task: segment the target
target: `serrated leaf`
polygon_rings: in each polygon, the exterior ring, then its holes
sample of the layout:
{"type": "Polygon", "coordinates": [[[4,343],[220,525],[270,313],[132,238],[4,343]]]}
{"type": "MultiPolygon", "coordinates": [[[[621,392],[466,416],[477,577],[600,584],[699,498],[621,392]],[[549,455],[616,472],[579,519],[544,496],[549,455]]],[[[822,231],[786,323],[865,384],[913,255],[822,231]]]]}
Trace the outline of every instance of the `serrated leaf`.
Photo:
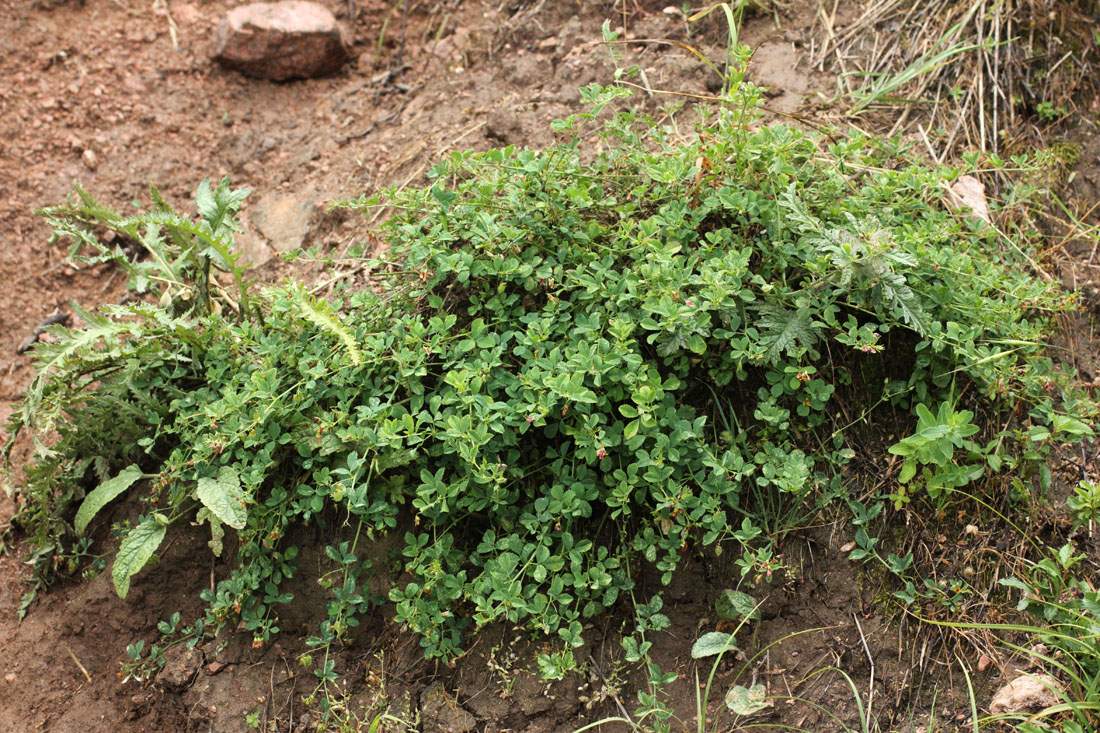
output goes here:
{"type": "Polygon", "coordinates": [[[167,527],[152,519],[147,519],[129,532],[122,542],[117,552],[112,573],[113,582],[119,598],[125,598],[128,593],[131,577],[141,570],[159,547],[165,536],[167,527]]]}
{"type": "Polygon", "coordinates": [[[78,511],[74,520],[74,529],[78,535],[83,535],[88,524],[104,506],[123,493],[135,482],[145,474],[136,466],[132,464],[124,469],[117,475],[103,482],[86,496],[78,511]]]}
{"type": "Polygon", "coordinates": [[[205,177],[198,185],[194,198],[196,208],[201,216],[207,220],[211,220],[217,216],[217,205],[211,187],[209,177],[205,177]]]}
{"type": "Polygon", "coordinates": [[[708,632],[700,637],[693,645],[691,651],[692,658],[697,659],[716,655],[728,651],[735,650],[737,647],[734,634],[721,632],[708,632]]]}
{"type": "Polygon", "coordinates": [[[744,619],[752,620],[759,618],[754,597],[742,592],[728,589],[722,591],[715,604],[716,611],[721,618],[731,621],[738,622],[744,619]]]}
{"type": "Polygon", "coordinates": [[[238,530],[244,528],[247,518],[247,511],[244,502],[237,471],[232,466],[222,466],[216,479],[206,478],[199,479],[196,493],[197,497],[210,512],[222,522],[238,530]]]}
{"type": "Polygon", "coordinates": [[[749,689],[737,684],[726,693],[725,702],[728,709],[738,715],[751,715],[773,706],[773,701],[767,698],[767,691],[764,685],[755,685],[749,689]]]}

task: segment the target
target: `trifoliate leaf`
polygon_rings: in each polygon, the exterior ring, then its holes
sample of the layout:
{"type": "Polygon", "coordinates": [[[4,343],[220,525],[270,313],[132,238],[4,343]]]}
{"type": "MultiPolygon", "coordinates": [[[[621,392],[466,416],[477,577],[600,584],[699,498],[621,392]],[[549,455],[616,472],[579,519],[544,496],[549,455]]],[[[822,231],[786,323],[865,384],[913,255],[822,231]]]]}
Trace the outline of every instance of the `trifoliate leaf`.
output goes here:
{"type": "Polygon", "coordinates": [[[130,465],[114,477],[103,482],[86,496],[78,511],[74,520],[74,529],[78,535],[82,535],[88,524],[104,506],[127,490],[130,486],[145,474],[135,465],[130,465]]]}
{"type": "Polygon", "coordinates": [[[166,535],[166,526],[151,518],[144,521],[129,532],[122,542],[116,556],[112,573],[112,577],[117,594],[121,598],[125,598],[128,592],[132,576],[142,569],[160,545],[166,535]]]}

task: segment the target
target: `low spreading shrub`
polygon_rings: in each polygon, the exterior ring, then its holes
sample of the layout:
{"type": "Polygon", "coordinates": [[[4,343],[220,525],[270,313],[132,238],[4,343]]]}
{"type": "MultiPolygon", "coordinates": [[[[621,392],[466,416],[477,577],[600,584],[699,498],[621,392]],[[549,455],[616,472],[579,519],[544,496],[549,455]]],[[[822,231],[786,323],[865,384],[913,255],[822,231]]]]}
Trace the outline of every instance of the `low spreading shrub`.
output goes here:
{"type": "MultiPolygon", "coordinates": [[[[1038,243],[1026,210],[1035,191],[1024,186],[993,205],[998,228],[945,204],[945,187],[968,169],[921,166],[898,140],[824,136],[758,121],[759,88],[739,81],[723,106],[688,135],[616,106],[623,87],[585,89],[590,109],[556,125],[569,141],[544,151],[506,149],[453,155],[432,170],[430,185],[347,203],[351,208],[393,207],[383,231],[389,252],[371,265],[376,289],[343,289],[324,301],[296,282],[256,289],[232,254],[236,214],[247,192],[202,182],[196,197],[198,218],[177,214],[153,191],[154,209],[128,218],[101,206],[80,189],[71,203],[42,212],[83,262],[112,261],[129,274],[134,299],[92,312],[73,307],[82,324],[35,349],[38,372],[8,430],[34,440],[18,519],[38,545],[43,574],[123,496],[133,501],[116,529],[113,581],[121,596],[178,524],[208,524],[212,551],[230,558],[232,571],[201,593],[209,608],[196,631],[244,624],[261,646],[274,634],[300,549],[285,538],[301,526],[328,526],[340,539],[324,550],[338,571],[316,644],[339,640],[378,599],[365,590],[364,544],[395,531],[404,537],[399,574],[387,588],[394,619],[419,633],[427,656],[452,659],[477,628],[501,619],[562,640],[561,651],[539,660],[550,677],[568,668],[585,619],[613,607],[647,567],[667,584],[688,547],[734,548],[746,578],[766,577],[778,565],[769,541],[843,488],[840,469],[852,453],[845,431],[855,421],[874,420],[876,406],[921,412],[921,426],[905,447],[908,497],[923,486],[940,493],[1029,458],[1060,429],[1080,435],[1086,414],[1045,352],[1044,333],[1054,315],[1075,305],[1067,292],[1037,276],[1038,243]],[[1014,427],[984,443],[935,417],[966,415],[953,409],[964,393],[969,407],[1017,413],[1014,427]],[[124,243],[136,243],[145,256],[134,261],[124,243]]],[[[980,165],[1026,168],[1031,162],[992,159],[980,165]]]]}

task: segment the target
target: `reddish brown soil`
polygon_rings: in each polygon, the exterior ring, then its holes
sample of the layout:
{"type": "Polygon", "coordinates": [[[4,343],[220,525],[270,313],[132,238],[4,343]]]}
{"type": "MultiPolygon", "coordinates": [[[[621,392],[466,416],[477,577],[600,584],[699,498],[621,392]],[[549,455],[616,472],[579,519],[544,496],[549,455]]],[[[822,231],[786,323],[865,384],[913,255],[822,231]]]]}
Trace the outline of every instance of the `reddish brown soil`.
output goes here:
{"type": "MultiPolygon", "coordinates": [[[[581,85],[610,81],[614,65],[598,38],[602,19],[623,20],[609,1],[459,0],[399,3],[361,0],[352,21],[347,4],[327,3],[354,32],[354,58],[337,77],[274,85],[218,69],[207,57],[212,29],[231,4],[221,0],[178,2],[11,0],[0,5],[0,227],[5,235],[0,262],[0,418],[8,413],[32,374],[31,361],[14,350],[42,319],[76,300],[88,306],[118,300],[125,284],[107,266],[84,271],[65,264],[63,244],[48,244],[49,232],[30,210],[63,201],[74,178],[110,205],[125,209],[154,183],[172,202],[185,207],[199,178],[224,176],[255,190],[246,208],[245,248],[259,261],[261,277],[313,273],[270,258],[287,228],[270,224],[272,211],[295,206],[310,220],[303,244],[342,250],[361,238],[370,223],[326,210],[325,202],[422,179],[431,163],[448,150],[513,144],[539,147],[554,141],[548,122],[576,110],[581,85]]],[[[61,583],[42,594],[23,622],[15,620],[25,585],[20,545],[0,558],[0,731],[248,731],[245,715],[254,712],[263,730],[312,730],[318,717],[300,698],[312,689],[312,676],[295,661],[305,635],[315,632],[322,599],[307,587],[299,588],[278,644],[253,651],[243,635],[205,644],[193,655],[172,652],[165,672],[148,686],[118,678],[128,643],[157,640],[156,623],[178,610],[186,620],[199,612],[198,590],[210,583],[216,570],[200,538],[170,544],[155,568],[138,578],[127,601],[116,598],[106,577],[61,583]]],[[[849,673],[883,725],[906,731],[925,721],[938,674],[930,670],[932,649],[910,646],[905,632],[875,611],[876,583],[860,576],[837,549],[850,538],[826,527],[787,541],[787,562],[794,572],[759,591],[767,597],[754,640],[756,650],[778,642],[752,663],[729,659],[718,672],[716,690],[755,679],[775,694],[811,699],[777,706],[773,720],[815,731],[859,726],[854,695],[835,672],[803,679],[833,665],[849,673]]],[[[540,645],[506,627],[485,631],[454,670],[424,663],[415,639],[384,621],[384,613],[366,625],[359,642],[336,660],[354,712],[387,710],[414,730],[567,731],[635,707],[639,675],[624,676],[618,639],[622,619],[607,618],[588,631],[578,657],[590,671],[551,685],[540,681],[530,660],[540,645]]],[[[705,677],[711,668],[693,665],[687,651],[700,630],[714,628],[713,597],[737,579],[730,558],[696,558],[666,596],[673,630],[655,637],[655,661],[682,676],[668,688],[681,719],[672,729],[693,727],[695,673],[705,677]]],[[[776,16],[752,18],[742,35],[756,49],[755,80],[771,89],[769,107],[778,113],[811,112],[818,92],[832,93],[831,80],[802,69],[817,3],[797,2],[776,16]]],[[[628,62],[642,64],[652,89],[702,92],[712,83],[703,64],[674,47],[627,43],[628,62]]],[[[682,17],[648,1],[649,14],[629,18],[629,38],[688,39],[682,17]]],[[[718,57],[723,30],[716,24],[689,39],[718,57]]],[[[952,717],[966,703],[948,688],[937,697],[937,711],[952,717]]],[[[11,517],[13,504],[1,499],[0,518],[11,517]]],[[[711,697],[713,715],[723,706],[720,691],[711,697]]],[[[641,99],[654,111],[669,98],[641,99]]]]}

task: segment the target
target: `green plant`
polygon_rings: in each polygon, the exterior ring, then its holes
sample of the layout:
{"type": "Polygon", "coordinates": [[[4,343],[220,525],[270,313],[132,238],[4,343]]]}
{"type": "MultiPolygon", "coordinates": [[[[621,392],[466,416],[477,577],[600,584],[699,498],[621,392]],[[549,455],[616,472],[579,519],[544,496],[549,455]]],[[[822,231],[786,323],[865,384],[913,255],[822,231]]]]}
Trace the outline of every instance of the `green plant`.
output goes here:
{"type": "Polygon", "coordinates": [[[1041,620],[1044,626],[1008,625],[999,628],[1022,633],[1045,646],[1028,649],[1009,643],[1014,651],[1030,654],[1064,681],[1066,688],[1055,690],[1062,702],[1016,724],[1019,730],[1035,733],[1059,730],[1077,733],[1100,730],[1100,594],[1095,585],[1097,570],[1084,555],[1077,553],[1072,545],[1067,544],[1031,565],[1028,576],[1007,578],[1000,581],[1002,585],[1019,590],[1021,594],[1017,609],[1028,613],[1041,620]]]}
{"type": "Polygon", "coordinates": [[[985,466],[981,464],[958,464],[954,459],[955,448],[963,448],[974,454],[980,453],[978,446],[966,439],[979,431],[979,427],[971,423],[973,412],[956,410],[945,400],[934,415],[923,403],[916,406],[918,420],[916,432],[888,448],[890,453],[904,457],[905,461],[897,478],[900,486],[894,496],[895,508],[899,509],[910,500],[905,486],[916,476],[919,467],[923,466],[922,475],[923,484],[930,497],[937,498],[945,491],[964,486],[985,473],[985,466]]]}
{"type": "Polygon", "coordinates": [[[1067,506],[1073,514],[1075,528],[1083,525],[1087,525],[1091,534],[1094,522],[1100,520],[1100,484],[1083,480],[1074,488],[1074,493],[1067,498],[1067,506]]]}
{"type": "MultiPolygon", "coordinates": [[[[630,93],[621,86],[583,90],[590,108],[555,125],[571,142],[543,151],[508,149],[454,154],[433,169],[429,186],[346,203],[356,210],[393,207],[384,233],[392,249],[372,270],[392,285],[386,292],[341,289],[324,301],[294,281],[253,291],[233,254],[234,216],[246,193],[203,182],[196,195],[198,219],[172,212],[154,190],[152,210],[127,218],[102,207],[81,190],[71,204],[42,212],[81,259],[124,267],[141,298],[94,313],[75,307],[82,324],[36,350],[39,371],[9,432],[31,434],[39,451],[21,495],[19,521],[43,549],[91,531],[107,509],[124,496],[137,501],[114,525],[120,543],[111,575],[121,596],[177,524],[193,521],[209,526],[211,551],[232,556],[231,572],[200,594],[207,606],[201,633],[242,625],[260,647],[278,632],[278,608],[292,599],[284,582],[298,572],[299,548],[286,539],[298,527],[323,525],[339,536],[326,549],[332,598],[313,643],[319,691],[337,682],[331,650],[381,598],[365,592],[362,544],[397,532],[404,573],[386,588],[398,621],[418,633],[429,658],[453,659],[471,631],[501,620],[558,640],[539,662],[543,674],[560,677],[573,667],[585,620],[612,607],[634,590],[633,574],[645,565],[667,584],[689,546],[735,547],[745,576],[761,581],[779,562],[770,544],[798,518],[841,491],[839,472],[850,456],[837,393],[861,411],[887,402],[905,409],[948,400],[952,383],[966,384],[973,403],[997,407],[1005,399],[1027,401],[1034,426],[1088,418],[1093,411],[1046,358],[1042,341],[1050,316],[1073,305],[1068,295],[1028,273],[1038,252],[1022,212],[1035,193],[1022,190],[999,211],[1005,233],[953,214],[940,204],[939,185],[963,171],[922,167],[896,142],[860,136],[829,142],[792,128],[756,125],[761,90],[744,81],[743,65],[733,69],[727,103],[707,116],[699,134],[683,138],[616,104],[630,93]],[[148,255],[137,262],[96,235],[110,229],[148,255]]],[[[1047,443],[1007,437],[1005,453],[1047,443]]],[[[59,569],[41,554],[35,562],[43,577],[59,569]]]]}
{"type": "Polygon", "coordinates": [[[848,111],[848,115],[857,116],[873,105],[878,104],[910,100],[898,99],[892,95],[921,77],[930,74],[962,54],[981,49],[989,50],[994,44],[991,40],[981,43],[968,43],[958,40],[960,33],[967,25],[980,6],[975,2],[962,19],[942,34],[927,51],[903,69],[895,73],[880,73],[871,75],[871,81],[849,94],[856,101],[848,111]]]}
{"type": "Polygon", "coordinates": [[[1062,106],[1056,106],[1047,100],[1038,104],[1036,108],[1036,113],[1040,120],[1044,122],[1053,122],[1068,115],[1068,110],[1062,106]]]}

